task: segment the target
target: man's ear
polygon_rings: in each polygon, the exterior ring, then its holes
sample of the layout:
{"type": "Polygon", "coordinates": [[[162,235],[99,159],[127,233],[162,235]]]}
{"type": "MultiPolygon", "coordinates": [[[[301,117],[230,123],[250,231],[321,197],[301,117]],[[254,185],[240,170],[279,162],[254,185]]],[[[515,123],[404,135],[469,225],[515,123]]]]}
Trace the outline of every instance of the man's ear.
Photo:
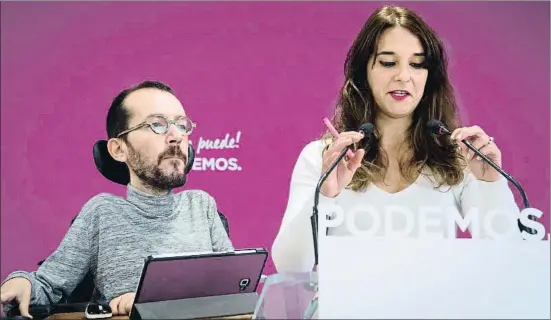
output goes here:
{"type": "Polygon", "coordinates": [[[120,162],[126,162],[127,158],[126,150],[126,146],[122,140],[118,138],[112,138],[108,140],[107,145],[107,149],[111,157],[116,160],[120,162]]]}

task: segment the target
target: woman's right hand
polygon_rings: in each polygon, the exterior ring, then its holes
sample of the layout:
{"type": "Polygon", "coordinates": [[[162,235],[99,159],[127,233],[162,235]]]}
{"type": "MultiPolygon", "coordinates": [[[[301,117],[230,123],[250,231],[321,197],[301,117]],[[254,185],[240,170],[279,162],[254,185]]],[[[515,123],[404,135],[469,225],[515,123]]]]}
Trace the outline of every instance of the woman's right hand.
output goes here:
{"type": "MultiPolygon", "coordinates": [[[[353,157],[347,161],[343,158],[339,164],[335,168],[326,179],[321,188],[321,193],[326,197],[333,198],[339,195],[342,190],[350,183],[356,170],[361,166],[361,162],[366,150],[360,149],[355,152],[353,157]]],[[[322,157],[323,159],[322,174],[326,172],[331,165],[337,158],[344,148],[363,139],[364,135],[358,132],[350,131],[341,133],[337,139],[333,141],[329,147],[324,152],[322,157]]]]}

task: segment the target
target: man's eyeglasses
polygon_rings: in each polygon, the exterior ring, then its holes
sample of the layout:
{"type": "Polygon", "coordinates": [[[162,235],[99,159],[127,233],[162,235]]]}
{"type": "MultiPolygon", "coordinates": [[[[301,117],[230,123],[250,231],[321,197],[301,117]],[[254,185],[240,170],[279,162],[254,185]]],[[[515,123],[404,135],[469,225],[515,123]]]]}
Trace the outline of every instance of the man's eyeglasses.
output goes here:
{"type": "Polygon", "coordinates": [[[186,117],[181,117],[174,120],[168,120],[162,116],[155,116],[149,118],[143,122],[120,133],[117,137],[119,138],[123,135],[146,126],[149,126],[154,133],[159,134],[165,134],[168,130],[170,125],[173,124],[182,132],[187,135],[191,134],[196,125],[192,120],[186,117]]]}

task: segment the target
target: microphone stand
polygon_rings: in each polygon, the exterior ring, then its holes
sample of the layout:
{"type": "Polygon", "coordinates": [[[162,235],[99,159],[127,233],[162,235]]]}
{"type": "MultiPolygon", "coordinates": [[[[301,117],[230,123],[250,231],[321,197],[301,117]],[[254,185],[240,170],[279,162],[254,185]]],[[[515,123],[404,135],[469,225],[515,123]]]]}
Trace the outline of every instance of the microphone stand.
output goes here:
{"type": "MultiPolygon", "coordinates": [[[[531,208],[526,194],[520,183],[507,173],[490,159],[483,154],[476,148],[472,145],[470,141],[465,139],[461,141],[471,150],[480,157],[487,163],[515,186],[519,192],[523,201],[524,209],[531,208]]],[[[519,219],[517,225],[522,233],[523,230],[531,234],[536,234],[536,231],[521,224],[519,219]]],[[[529,219],[536,221],[536,218],[530,215],[529,219]]]]}
{"type": "Polygon", "coordinates": [[[318,182],[317,186],[315,190],[315,196],[314,201],[313,212],[311,216],[311,221],[314,249],[315,262],[314,267],[317,267],[318,263],[318,210],[320,191],[323,184],[329,175],[340,162],[344,157],[349,149],[349,147],[345,147],[341,152],[335,161],[331,165],[327,170],[321,177],[318,182]]]}
{"type": "MultiPolygon", "coordinates": [[[[463,139],[462,142],[472,151],[480,157],[493,168],[497,171],[510,182],[514,185],[519,192],[522,198],[524,206],[524,209],[531,208],[526,194],[520,183],[507,173],[490,159],[483,154],[476,148],[472,145],[470,141],[463,139]]],[[[437,120],[430,120],[427,124],[428,129],[433,133],[439,135],[449,135],[453,134],[443,125],[443,123],[437,120]]],[[[531,234],[536,234],[536,231],[521,224],[520,218],[517,223],[520,231],[525,231],[531,234]]],[[[533,221],[538,221],[535,217],[529,214],[529,218],[533,221]]]]}
{"type": "MultiPolygon", "coordinates": [[[[350,146],[343,149],[335,160],[322,175],[319,180],[315,190],[314,204],[311,217],[312,234],[313,238],[314,252],[315,259],[314,270],[317,270],[318,262],[318,207],[321,188],[323,184],[331,173],[342,160],[349,150],[350,146]]],[[[303,316],[304,319],[310,319],[317,315],[318,307],[318,279],[312,279],[312,274],[310,274],[310,288],[314,291],[314,296],[310,302],[303,316]]],[[[360,126],[358,132],[363,133],[364,137],[363,139],[368,138],[373,130],[373,125],[370,123],[365,123],[360,126]]]]}
{"type": "MultiPolygon", "coordinates": [[[[313,239],[315,260],[314,269],[317,269],[318,261],[318,213],[319,198],[321,191],[321,187],[330,174],[341,161],[344,157],[349,149],[349,147],[345,147],[341,152],[337,158],[320,178],[316,187],[315,192],[313,211],[311,218],[311,222],[313,239]]],[[[317,313],[319,304],[318,295],[318,279],[313,280],[311,275],[310,278],[310,289],[314,292],[314,296],[311,300],[303,315],[303,319],[313,319],[317,313]]]]}

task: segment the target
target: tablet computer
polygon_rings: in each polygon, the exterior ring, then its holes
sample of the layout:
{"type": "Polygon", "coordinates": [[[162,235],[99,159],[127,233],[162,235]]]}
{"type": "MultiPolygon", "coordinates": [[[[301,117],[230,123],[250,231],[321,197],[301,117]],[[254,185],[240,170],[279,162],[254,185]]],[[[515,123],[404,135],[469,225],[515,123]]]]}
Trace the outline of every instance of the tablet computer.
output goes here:
{"type": "Polygon", "coordinates": [[[135,298],[134,303],[141,303],[174,300],[255,292],[258,285],[268,257],[268,251],[262,248],[243,249],[227,252],[190,253],[178,255],[156,255],[148,256],[145,260],[135,298]]]}

